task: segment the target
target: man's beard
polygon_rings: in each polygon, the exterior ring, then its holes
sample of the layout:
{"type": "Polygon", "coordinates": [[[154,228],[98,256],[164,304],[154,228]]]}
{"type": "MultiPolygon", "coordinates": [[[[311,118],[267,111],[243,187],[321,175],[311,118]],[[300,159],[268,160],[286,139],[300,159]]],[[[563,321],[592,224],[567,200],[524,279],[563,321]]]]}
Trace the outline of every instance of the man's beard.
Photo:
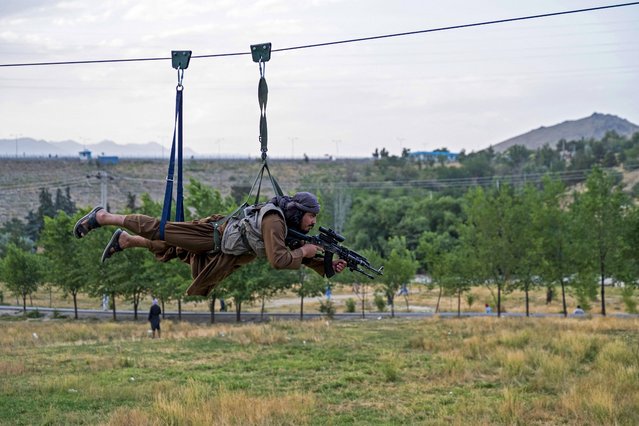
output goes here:
{"type": "Polygon", "coordinates": [[[311,227],[307,230],[302,230],[299,225],[292,225],[288,227],[296,231],[305,235],[308,234],[313,227],[314,226],[309,226],[311,227]]]}

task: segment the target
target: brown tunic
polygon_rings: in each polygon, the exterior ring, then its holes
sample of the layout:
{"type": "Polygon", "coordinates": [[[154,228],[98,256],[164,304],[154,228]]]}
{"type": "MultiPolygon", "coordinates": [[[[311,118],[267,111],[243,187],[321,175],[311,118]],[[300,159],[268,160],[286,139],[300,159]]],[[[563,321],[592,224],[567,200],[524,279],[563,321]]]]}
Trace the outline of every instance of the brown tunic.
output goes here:
{"type": "MultiPolygon", "coordinates": [[[[214,249],[213,227],[212,222],[222,219],[223,215],[216,215],[190,222],[166,222],[164,240],[159,240],[159,232],[160,220],[149,216],[134,214],[125,216],[124,224],[125,228],[149,240],[147,247],[155,256],[157,260],[164,262],[176,258],[190,264],[193,281],[188,289],[186,294],[205,296],[218,284],[238,268],[254,260],[256,256],[252,253],[236,256],[219,252],[214,254],[208,253],[214,249]]],[[[323,262],[318,259],[304,259],[302,249],[289,250],[285,244],[286,225],[279,214],[273,212],[266,214],[262,220],[262,236],[264,241],[267,260],[276,269],[299,269],[302,263],[324,276],[323,262]]],[[[224,225],[219,229],[224,232],[224,225]]]]}

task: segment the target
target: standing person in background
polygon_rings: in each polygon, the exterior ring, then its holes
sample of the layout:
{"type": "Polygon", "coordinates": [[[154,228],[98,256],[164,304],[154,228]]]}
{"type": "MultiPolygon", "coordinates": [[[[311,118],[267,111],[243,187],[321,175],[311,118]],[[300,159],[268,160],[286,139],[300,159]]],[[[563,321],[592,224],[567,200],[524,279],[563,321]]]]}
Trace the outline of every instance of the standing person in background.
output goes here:
{"type": "Polygon", "coordinates": [[[109,308],[109,296],[106,294],[104,294],[102,300],[102,309],[103,311],[107,311],[109,308]]]}
{"type": "Polygon", "coordinates": [[[160,320],[161,322],[160,316],[162,312],[160,307],[159,307],[157,299],[153,298],[152,305],[149,312],[148,319],[151,325],[152,334],[152,338],[155,338],[156,331],[159,339],[161,336],[160,320]]]}

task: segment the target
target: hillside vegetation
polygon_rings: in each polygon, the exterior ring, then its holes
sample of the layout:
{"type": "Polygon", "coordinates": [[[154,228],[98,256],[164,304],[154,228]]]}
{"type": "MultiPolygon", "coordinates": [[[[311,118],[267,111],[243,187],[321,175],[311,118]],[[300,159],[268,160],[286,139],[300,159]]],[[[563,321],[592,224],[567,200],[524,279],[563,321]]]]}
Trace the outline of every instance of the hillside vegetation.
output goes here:
{"type": "MultiPolygon", "coordinates": [[[[78,159],[38,158],[11,159],[3,157],[0,161],[0,200],[0,224],[17,217],[24,221],[29,211],[38,209],[40,201],[38,195],[43,187],[53,193],[58,189],[70,188],[71,197],[78,207],[94,206],[101,203],[102,186],[105,181],[107,201],[113,211],[121,211],[126,207],[128,193],[138,196],[147,192],[152,199],[160,201],[164,198],[168,161],[133,159],[122,159],[115,165],[101,167],[94,161],[82,161],[78,159]],[[107,174],[105,179],[100,174],[107,174]]],[[[235,191],[239,198],[246,197],[260,167],[260,162],[247,160],[184,160],[184,180],[195,179],[218,190],[225,196],[235,191]]],[[[313,161],[307,163],[301,161],[271,161],[272,172],[285,190],[296,191],[304,178],[312,181],[316,175],[346,176],[349,169],[356,172],[371,160],[313,161]]],[[[265,181],[266,188],[271,191],[270,184],[265,181]]]]}
{"type": "MultiPolygon", "coordinates": [[[[486,286],[491,289],[491,303],[500,314],[504,294],[522,290],[527,315],[531,290],[544,288],[562,301],[562,313],[569,313],[571,296],[588,312],[597,308],[606,316],[606,285],[625,286],[622,298],[625,312],[637,312],[634,284],[639,278],[639,259],[634,248],[639,241],[639,209],[636,204],[637,187],[623,183],[623,173],[636,173],[639,155],[639,132],[630,137],[609,133],[601,140],[562,141],[554,148],[547,145],[534,151],[517,145],[500,154],[491,150],[461,155],[457,164],[448,163],[441,157],[413,157],[406,149],[400,157],[390,156],[384,148],[375,150],[370,160],[272,162],[271,169],[286,191],[307,190],[318,194],[322,208],[318,224],[334,228],[347,237],[345,245],[364,254],[375,268],[385,265],[384,275],[374,278],[376,296],[394,312],[394,299],[418,272],[428,274],[443,293],[456,296],[458,311],[473,287],[486,286]]],[[[21,296],[23,302],[44,283],[58,286],[73,294],[121,296],[136,303],[148,292],[166,300],[182,301],[191,276],[182,264],[158,264],[145,250],[126,250],[114,260],[95,266],[113,229],[101,228],[82,240],[74,239],[70,231],[77,219],[100,200],[104,183],[110,210],[159,216],[161,211],[164,163],[126,160],[101,171],[94,164],[60,160],[37,160],[34,177],[27,173],[27,160],[12,163],[16,192],[30,190],[37,194],[37,207],[6,221],[0,230],[0,275],[10,292],[21,296]]],[[[214,212],[229,212],[246,199],[259,164],[252,162],[220,162],[188,160],[185,169],[187,219],[205,217],[214,212]]],[[[239,319],[242,304],[290,290],[310,297],[322,293],[329,284],[316,274],[271,270],[266,262],[254,262],[231,275],[208,296],[234,300],[239,319]]],[[[344,283],[358,283],[364,277],[349,271],[332,279],[344,283]]],[[[4,177],[3,192],[12,184],[4,177]]],[[[263,187],[271,186],[265,177],[263,187]]]]}
{"type": "MultiPolygon", "coordinates": [[[[471,154],[462,153],[457,164],[448,164],[437,159],[415,160],[406,149],[400,157],[390,156],[384,148],[375,150],[369,159],[310,160],[270,160],[271,170],[285,191],[330,189],[337,187],[347,189],[386,190],[396,188],[413,188],[459,195],[471,186],[492,184],[496,181],[518,183],[538,180],[544,173],[555,173],[559,179],[571,185],[584,181],[586,172],[596,165],[606,168],[623,167],[620,171],[627,182],[626,190],[631,191],[636,181],[634,170],[639,166],[639,132],[630,137],[608,132],[601,140],[561,140],[555,146],[547,145],[532,150],[522,145],[513,145],[501,153],[490,149],[471,154]]],[[[154,201],[163,200],[168,160],[121,159],[117,165],[100,166],[94,161],[57,158],[27,158],[0,158],[0,200],[0,224],[15,218],[24,220],[29,212],[37,209],[40,201],[38,195],[43,188],[52,193],[69,188],[71,198],[78,207],[94,206],[100,203],[104,189],[107,201],[113,211],[122,211],[129,201],[129,197],[148,193],[154,201]]],[[[184,165],[184,180],[194,179],[219,191],[224,195],[232,195],[238,202],[246,197],[260,166],[259,160],[209,160],[187,159],[184,165]]],[[[270,191],[270,185],[265,180],[265,188],[270,191]]]]}

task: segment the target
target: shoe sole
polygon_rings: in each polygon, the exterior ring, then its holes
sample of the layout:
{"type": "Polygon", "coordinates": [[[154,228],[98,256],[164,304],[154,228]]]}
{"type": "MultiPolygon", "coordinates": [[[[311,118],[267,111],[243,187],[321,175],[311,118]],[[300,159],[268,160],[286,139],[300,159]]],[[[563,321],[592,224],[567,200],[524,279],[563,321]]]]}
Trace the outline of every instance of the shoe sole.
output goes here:
{"type": "Polygon", "coordinates": [[[112,236],[109,242],[105,248],[102,255],[101,262],[103,263],[114,254],[122,250],[119,244],[119,238],[122,233],[122,229],[117,229],[112,236]],[[110,252],[112,247],[116,250],[112,253],[110,252]],[[115,249],[116,245],[119,249],[115,249]]]}
{"type": "Polygon", "coordinates": [[[87,232],[83,235],[82,236],[79,232],[79,227],[83,227],[82,222],[90,220],[88,219],[98,211],[103,209],[103,207],[99,206],[93,208],[93,210],[78,220],[74,226],[73,232],[76,238],[82,238],[88,234],[88,233],[92,230],[97,228],[87,229],[87,232]]]}

